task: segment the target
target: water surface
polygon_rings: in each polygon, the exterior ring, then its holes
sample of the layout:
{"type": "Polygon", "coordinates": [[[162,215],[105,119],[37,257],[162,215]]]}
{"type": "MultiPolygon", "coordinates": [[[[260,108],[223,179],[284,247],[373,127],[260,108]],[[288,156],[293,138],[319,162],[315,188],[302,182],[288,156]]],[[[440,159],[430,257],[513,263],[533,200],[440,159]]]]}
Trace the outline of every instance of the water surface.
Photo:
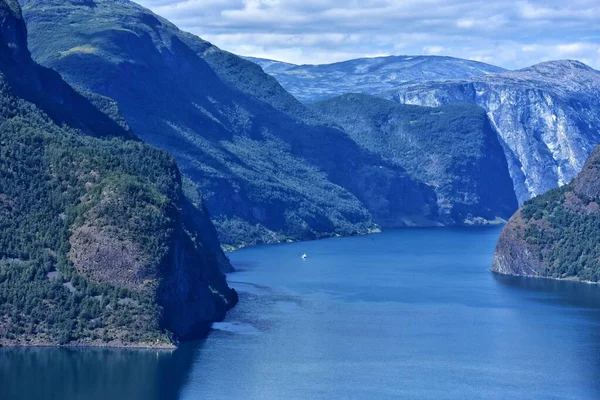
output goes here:
{"type": "Polygon", "coordinates": [[[482,229],[431,229],[395,230],[376,235],[301,243],[255,247],[230,254],[237,271],[228,280],[240,292],[241,302],[205,341],[186,344],[175,352],[53,349],[0,349],[0,399],[399,399],[600,399],[600,290],[597,286],[557,281],[501,277],[488,272],[499,228],[482,229]],[[299,257],[304,251],[309,255],[305,261],[299,257]]]}

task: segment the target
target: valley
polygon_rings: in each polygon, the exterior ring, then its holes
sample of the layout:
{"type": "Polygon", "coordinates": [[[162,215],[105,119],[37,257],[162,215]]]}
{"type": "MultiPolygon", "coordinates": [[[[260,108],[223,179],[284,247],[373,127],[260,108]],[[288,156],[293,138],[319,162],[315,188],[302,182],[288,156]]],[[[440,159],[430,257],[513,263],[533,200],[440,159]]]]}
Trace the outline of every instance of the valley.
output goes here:
{"type": "Polygon", "coordinates": [[[502,391],[514,398],[596,398],[599,392],[594,380],[599,302],[597,287],[578,282],[600,283],[600,147],[600,72],[577,60],[556,60],[512,70],[477,61],[434,55],[371,57],[319,65],[301,65],[233,54],[179,27],[135,2],[121,0],[0,0],[0,348],[0,386],[14,398],[40,398],[33,377],[50,383],[64,376],[66,385],[57,385],[48,392],[57,398],[131,398],[143,393],[144,398],[289,398],[307,394],[312,398],[457,398],[468,393],[479,399],[502,391]],[[130,378],[109,389],[106,364],[130,378]],[[101,385],[77,377],[80,367],[98,374],[101,385]],[[438,387],[431,386],[431,376],[441,377],[438,387]],[[152,349],[146,354],[121,348],[152,349]],[[145,384],[165,379],[165,387],[145,384]],[[60,359],[56,372],[46,366],[60,359]]]}

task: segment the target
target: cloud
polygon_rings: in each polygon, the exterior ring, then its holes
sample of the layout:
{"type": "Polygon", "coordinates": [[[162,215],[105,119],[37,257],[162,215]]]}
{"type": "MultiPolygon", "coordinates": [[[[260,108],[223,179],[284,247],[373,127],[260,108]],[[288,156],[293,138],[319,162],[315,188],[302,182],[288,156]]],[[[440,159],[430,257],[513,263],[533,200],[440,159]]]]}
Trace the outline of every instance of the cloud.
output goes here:
{"type": "Polygon", "coordinates": [[[600,3],[596,0],[531,0],[527,1],[491,0],[484,2],[471,0],[138,0],[141,4],[172,21],[181,28],[196,34],[222,48],[239,54],[270,58],[296,63],[324,63],[359,57],[394,54],[436,54],[475,59],[510,68],[519,68],[550,59],[565,58],[578,59],[600,69],[600,24],[596,23],[600,16],[600,3]]]}
{"type": "Polygon", "coordinates": [[[461,19],[457,21],[456,20],[456,25],[458,28],[462,28],[467,29],[474,27],[476,23],[475,22],[474,20],[470,19],[461,19]]]}
{"type": "Polygon", "coordinates": [[[440,46],[426,46],[424,47],[423,48],[423,53],[429,55],[437,55],[441,54],[444,50],[444,47],[440,46]]]}

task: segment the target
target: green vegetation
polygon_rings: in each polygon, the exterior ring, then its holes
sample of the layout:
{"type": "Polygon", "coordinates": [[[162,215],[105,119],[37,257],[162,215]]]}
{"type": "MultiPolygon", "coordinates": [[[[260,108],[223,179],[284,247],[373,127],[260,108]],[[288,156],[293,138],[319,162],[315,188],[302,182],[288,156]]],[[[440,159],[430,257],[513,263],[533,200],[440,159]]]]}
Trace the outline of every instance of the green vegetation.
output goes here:
{"type": "Polygon", "coordinates": [[[522,217],[526,222],[523,238],[527,244],[532,245],[537,249],[536,255],[546,268],[542,275],[557,278],[566,278],[571,277],[586,281],[600,282],[600,213],[598,207],[600,197],[591,198],[573,192],[574,185],[567,185],[526,202],[522,209],[522,217]]]}
{"type": "Polygon", "coordinates": [[[527,201],[505,228],[501,235],[492,269],[504,273],[600,282],[600,146],[594,151],[577,177],[569,184],[527,201]]]}
{"type": "Polygon", "coordinates": [[[358,146],[343,131],[322,123],[323,118],[297,101],[257,66],[234,55],[224,52],[195,36],[182,32],[169,22],[132,2],[103,0],[31,0],[24,3],[24,15],[28,23],[30,47],[37,61],[60,72],[71,85],[115,100],[133,129],[144,141],[166,150],[175,157],[182,171],[201,192],[223,244],[230,248],[259,243],[367,233],[379,224],[402,226],[417,221],[436,219],[435,195],[430,187],[414,180],[401,167],[382,160],[380,156],[358,146]]]}
{"type": "Polygon", "coordinates": [[[103,206],[99,216],[93,222],[100,227],[113,229],[116,234],[129,235],[137,241],[152,260],[161,260],[165,252],[165,238],[157,236],[168,232],[167,198],[173,198],[177,189],[175,177],[176,167],[166,154],[135,142],[126,142],[119,139],[101,140],[79,135],[68,128],[59,128],[31,104],[13,97],[4,82],[0,91],[0,256],[0,337],[21,342],[30,338],[34,341],[66,343],[85,339],[109,341],[118,339],[124,342],[168,342],[167,332],[159,328],[160,309],[150,294],[90,281],[76,271],[68,257],[70,231],[88,221],[90,211],[99,205],[102,191],[109,187],[116,188],[120,202],[103,206]],[[76,292],[71,293],[64,286],[69,281],[76,292]],[[134,302],[121,302],[130,298],[134,302]]]}
{"type": "MultiPolygon", "coordinates": [[[[170,343],[170,333],[161,325],[162,309],[158,302],[157,292],[171,245],[178,221],[180,186],[177,167],[169,155],[140,143],[118,139],[98,139],[81,135],[69,128],[58,126],[31,104],[10,95],[9,89],[4,84],[0,93],[0,254],[0,338],[19,342],[64,343],[93,341],[126,343],[170,343]],[[130,280],[120,281],[102,273],[113,261],[107,257],[99,259],[104,265],[74,267],[72,249],[74,233],[81,227],[104,233],[122,246],[134,246],[139,268],[130,280]],[[70,282],[73,293],[66,289],[70,282]]],[[[216,279],[215,287],[224,287],[224,280],[216,279]]],[[[92,245],[88,243],[81,246],[84,253],[92,245]]],[[[102,251],[102,242],[95,251],[102,251]]]]}
{"type": "Polygon", "coordinates": [[[441,220],[446,223],[471,223],[481,220],[493,221],[497,218],[507,219],[517,208],[517,203],[503,150],[484,110],[473,105],[454,105],[434,108],[404,105],[367,95],[350,94],[314,104],[312,108],[341,126],[355,142],[364,148],[382,156],[384,160],[403,167],[413,179],[423,182],[435,188],[441,220]]]}
{"type": "Polygon", "coordinates": [[[16,38],[14,43],[0,43],[0,225],[0,344],[66,344],[170,346],[175,339],[192,337],[203,332],[211,321],[219,320],[236,301],[236,293],[229,289],[219,268],[228,269],[230,265],[221,251],[213,228],[201,203],[192,204],[184,195],[179,171],[171,155],[135,140],[112,101],[97,95],[76,92],[57,74],[33,63],[25,49],[24,35],[19,38],[14,32],[25,32],[17,4],[0,1],[0,9],[2,38],[16,38]]]}

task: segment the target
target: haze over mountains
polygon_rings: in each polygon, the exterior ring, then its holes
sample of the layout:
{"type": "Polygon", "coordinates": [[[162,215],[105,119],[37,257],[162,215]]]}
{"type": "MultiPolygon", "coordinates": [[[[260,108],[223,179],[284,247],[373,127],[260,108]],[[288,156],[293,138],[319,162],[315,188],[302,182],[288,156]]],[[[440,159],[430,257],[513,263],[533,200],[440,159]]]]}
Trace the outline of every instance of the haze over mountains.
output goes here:
{"type": "Polygon", "coordinates": [[[15,0],[0,0],[0,223],[0,344],[62,344],[148,346],[167,346],[202,335],[238,301],[223,275],[232,268],[220,246],[231,248],[253,244],[368,233],[383,227],[490,224],[509,219],[521,202],[526,204],[511,220],[501,238],[493,268],[502,273],[598,281],[598,151],[584,163],[600,139],[600,72],[574,61],[555,61],[512,72],[481,63],[444,57],[396,57],[357,60],[326,66],[297,66],[255,59],[263,68],[183,31],[137,4],[124,0],[23,0],[23,13],[15,0]],[[528,198],[565,184],[533,200],[528,198]]]}
{"type": "MultiPolygon", "coordinates": [[[[421,136],[414,116],[415,110],[400,108],[410,105],[432,107],[430,113],[449,114],[448,105],[482,107],[490,127],[487,142],[493,143],[492,137],[497,138],[499,144],[481,151],[465,169],[485,171],[479,182],[474,178],[469,183],[478,187],[470,193],[503,194],[511,185],[519,202],[526,204],[511,219],[501,236],[492,267],[493,271],[505,274],[582,280],[596,282],[600,280],[600,266],[598,262],[598,181],[598,148],[588,160],[592,151],[600,142],[600,73],[581,62],[566,60],[546,62],[516,71],[488,68],[463,69],[467,61],[434,57],[392,57],[354,60],[329,65],[297,66],[266,60],[252,59],[301,100],[312,104],[313,109],[320,112],[342,127],[358,143],[399,163],[436,188],[441,212],[455,213],[459,202],[452,208],[445,207],[443,199],[461,194],[462,181],[452,178],[452,160],[467,162],[469,145],[454,134],[456,127],[439,117],[436,127],[429,126],[421,136]],[[502,179],[494,178],[489,172],[502,170],[497,166],[477,167],[477,159],[494,159],[493,147],[508,164],[512,184],[501,187],[502,179]],[[434,158],[438,148],[447,154],[458,150],[456,159],[445,157],[445,173],[441,171],[439,162],[434,158]],[[443,67],[445,75],[432,73],[443,67]],[[362,93],[340,95],[342,91],[362,93]]],[[[464,139],[471,140],[487,136],[471,132],[464,139]]]]}
{"type": "MultiPolygon", "coordinates": [[[[128,0],[22,0],[23,14],[15,0],[0,0],[2,19],[0,48],[2,148],[0,211],[2,217],[0,338],[11,343],[59,343],[166,344],[197,336],[235,304],[237,297],[221,275],[232,268],[219,246],[230,248],[254,244],[369,233],[383,227],[463,225],[501,223],[529,198],[575,178],[599,140],[600,73],[580,63],[569,61],[546,62],[520,71],[507,71],[482,63],[446,57],[394,57],[356,60],[325,66],[296,66],[263,60],[248,61],[181,30],[164,19],[128,0]]],[[[529,219],[561,223],[562,206],[548,210],[545,198],[529,219]]],[[[595,213],[596,194],[578,190],[576,203],[595,213]]],[[[583,265],[576,272],[557,270],[560,277],[598,278],[583,265]]],[[[590,230],[596,220],[586,220],[564,234],[590,230]]]]}

